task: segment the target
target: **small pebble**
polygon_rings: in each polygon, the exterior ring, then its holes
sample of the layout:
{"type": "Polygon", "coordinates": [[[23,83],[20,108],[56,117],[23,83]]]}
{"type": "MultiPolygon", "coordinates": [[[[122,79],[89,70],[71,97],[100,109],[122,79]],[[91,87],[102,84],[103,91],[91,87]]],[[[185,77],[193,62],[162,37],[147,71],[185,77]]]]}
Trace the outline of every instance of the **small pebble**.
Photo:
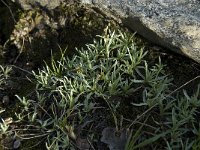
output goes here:
{"type": "Polygon", "coordinates": [[[89,150],[90,149],[90,145],[87,139],[78,138],[76,141],[76,146],[81,150],[89,150]]]}
{"type": "Polygon", "coordinates": [[[2,100],[2,103],[7,105],[7,103],[8,105],[10,101],[9,96],[4,96],[2,100]]]}
{"type": "Polygon", "coordinates": [[[14,145],[13,143],[13,148],[16,149],[18,149],[20,147],[21,143],[21,141],[19,140],[15,140],[14,145]]]}

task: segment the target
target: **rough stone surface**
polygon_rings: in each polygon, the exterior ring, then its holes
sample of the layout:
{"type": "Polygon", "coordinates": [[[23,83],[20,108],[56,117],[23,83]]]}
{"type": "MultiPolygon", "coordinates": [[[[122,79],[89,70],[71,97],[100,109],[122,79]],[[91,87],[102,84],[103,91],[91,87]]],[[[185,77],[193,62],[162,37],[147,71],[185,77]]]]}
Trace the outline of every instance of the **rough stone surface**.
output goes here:
{"type": "MultiPolygon", "coordinates": [[[[29,70],[31,66],[36,66],[41,63],[44,59],[50,58],[51,54],[54,53],[60,52],[60,48],[63,49],[67,49],[67,53],[74,53],[75,47],[79,48],[85,46],[86,43],[92,42],[96,34],[100,34],[104,31],[105,27],[109,24],[114,25],[113,20],[109,20],[99,13],[94,10],[79,4],[75,1],[68,0],[67,2],[63,2],[57,7],[51,10],[46,7],[40,7],[36,9],[32,9],[24,11],[22,10],[14,27],[14,28],[9,36],[9,42],[6,47],[6,56],[13,57],[13,59],[10,59],[10,63],[16,63],[22,60],[26,59],[35,65],[27,65],[25,70],[29,70]],[[15,50],[11,50],[14,46],[15,50]]],[[[0,50],[2,49],[0,45],[0,50]]]]}
{"type": "Polygon", "coordinates": [[[54,9],[54,8],[58,7],[63,0],[11,0],[15,2],[16,2],[25,10],[29,10],[34,8],[35,7],[44,7],[50,10],[54,9]]]}
{"type": "Polygon", "coordinates": [[[108,13],[121,18],[121,21],[131,29],[132,29],[151,41],[157,44],[165,47],[179,53],[184,54],[200,63],[200,0],[79,0],[85,4],[91,4],[95,6],[108,13]]]}

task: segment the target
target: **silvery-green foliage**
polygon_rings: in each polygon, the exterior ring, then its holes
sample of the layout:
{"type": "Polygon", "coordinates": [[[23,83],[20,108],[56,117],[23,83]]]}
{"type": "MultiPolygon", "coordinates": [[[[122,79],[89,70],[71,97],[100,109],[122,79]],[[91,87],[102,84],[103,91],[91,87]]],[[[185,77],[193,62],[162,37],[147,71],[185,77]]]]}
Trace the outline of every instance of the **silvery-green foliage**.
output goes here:
{"type": "MultiPolygon", "coordinates": [[[[186,131],[182,132],[181,126],[187,125],[188,121],[194,122],[194,114],[199,106],[198,93],[191,97],[184,92],[185,97],[178,100],[170,95],[170,91],[171,81],[165,73],[160,58],[158,64],[149,66],[145,58],[147,54],[143,47],[139,47],[135,42],[134,36],[129,34],[118,31],[111,32],[108,28],[103,36],[98,36],[99,40],[96,40],[91,44],[86,45],[86,49],[77,50],[77,54],[69,58],[62,53],[60,60],[56,61],[52,56],[51,65],[45,65],[45,67],[37,72],[33,72],[36,82],[35,96],[29,97],[18,98],[23,109],[17,116],[19,118],[19,122],[24,121],[39,128],[40,132],[36,137],[46,137],[46,145],[47,149],[73,149],[75,144],[74,141],[77,137],[76,133],[74,128],[79,124],[83,123],[85,116],[95,108],[103,100],[111,110],[117,130],[121,126],[123,119],[118,122],[117,111],[121,102],[113,103],[112,98],[116,96],[129,96],[139,89],[142,98],[132,102],[131,107],[143,107],[150,109],[157,107],[161,116],[167,118],[163,124],[156,123],[167,128],[167,131],[163,132],[159,129],[155,131],[156,135],[135,147],[139,148],[166,136],[174,140],[166,140],[166,144],[172,147],[176,143],[186,142],[186,140],[181,141],[180,138],[186,131]],[[188,100],[184,103],[185,98],[188,100]],[[191,109],[191,105],[195,106],[191,109]]],[[[140,135],[142,128],[132,137],[134,145],[140,135]]]]}
{"type": "Polygon", "coordinates": [[[6,81],[9,77],[12,70],[12,67],[8,66],[4,66],[0,65],[0,89],[3,89],[2,84],[3,86],[6,82],[6,81]]]}

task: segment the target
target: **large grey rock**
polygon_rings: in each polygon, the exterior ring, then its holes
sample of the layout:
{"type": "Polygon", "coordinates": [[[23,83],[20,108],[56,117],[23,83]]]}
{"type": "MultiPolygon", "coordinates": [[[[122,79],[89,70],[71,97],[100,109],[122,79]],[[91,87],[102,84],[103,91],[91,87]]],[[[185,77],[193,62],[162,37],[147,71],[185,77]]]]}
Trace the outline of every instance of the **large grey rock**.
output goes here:
{"type": "Polygon", "coordinates": [[[137,32],[151,41],[174,51],[180,53],[184,54],[200,63],[200,0],[79,0],[85,4],[91,4],[99,8],[103,11],[108,13],[108,14],[116,16],[120,18],[122,22],[130,28],[137,32]]]}

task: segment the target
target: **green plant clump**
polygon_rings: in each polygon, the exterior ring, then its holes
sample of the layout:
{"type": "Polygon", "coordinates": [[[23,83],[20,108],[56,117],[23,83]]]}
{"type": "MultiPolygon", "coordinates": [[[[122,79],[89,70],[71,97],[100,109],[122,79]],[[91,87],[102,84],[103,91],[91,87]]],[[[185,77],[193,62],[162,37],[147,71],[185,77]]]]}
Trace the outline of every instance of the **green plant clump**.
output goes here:
{"type": "MultiPolygon", "coordinates": [[[[185,92],[182,98],[173,97],[170,89],[172,80],[168,78],[163,69],[160,58],[158,63],[150,67],[144,57],[148,54],[144,50],[144,48],[138,47],[134,40],[134,35],[120,32],[111,32],[106,28],[105,35],[99,36],[99,40],[87,45],[87,49],[78,50],[76,55],[71,58],[64,56],[64,51],[61,58],[58,62],[52,57],[52,64],[46,66],[38,72],[33,72],[36,84],[34,94],[24,97],[17,96],[21,105],[21,112],[16,114],[18,120],[14,122],[19,123],[16,127],[20,128],[22,123],[25,124],[26,130],[15,129],[13,132],[22,139],[40,138],[44,139],[47,149],[51,150],[66,149],[76,149],[77,129],[78,125],[83,124],[85,119],[90,112],[100,106],[106,106],[111,110],[117,130],[120,130],[117,116],[122,114],[118,114],[117,110],[120,106],[120,103],[113,103],[112,98],[115,96],[128,97],[130,100],[128,105],[132,108],[130,114],[136,110],[140,110],[138,116],[125,119],[135,119],[126,127],[133,130],[127,142],[125,149],[133,149],[144,148],[148,145],[151,145],[153,149],[184,149],[199,148],[198,144],[200,140],[199,123],[195,116],[199,113],[198,109],[200,105],[199,97],[199,88],[195,95],[191,97],[185,92]],[[138,100],[133,100],[133,94],[139,92],[138,100]]],[[[10,128],[6,126],[6,131],[10,128]]],[[[3,133],[6,132],[4,127],[3,133]]]]}
{"type": "Polygon", "coordinates": [[[4,66],[0,65],[0,89],[5,89],[3,87],[6,83],[6,82],[8,79],[12,70],[12,67],[8,66],[4,66]]]}

